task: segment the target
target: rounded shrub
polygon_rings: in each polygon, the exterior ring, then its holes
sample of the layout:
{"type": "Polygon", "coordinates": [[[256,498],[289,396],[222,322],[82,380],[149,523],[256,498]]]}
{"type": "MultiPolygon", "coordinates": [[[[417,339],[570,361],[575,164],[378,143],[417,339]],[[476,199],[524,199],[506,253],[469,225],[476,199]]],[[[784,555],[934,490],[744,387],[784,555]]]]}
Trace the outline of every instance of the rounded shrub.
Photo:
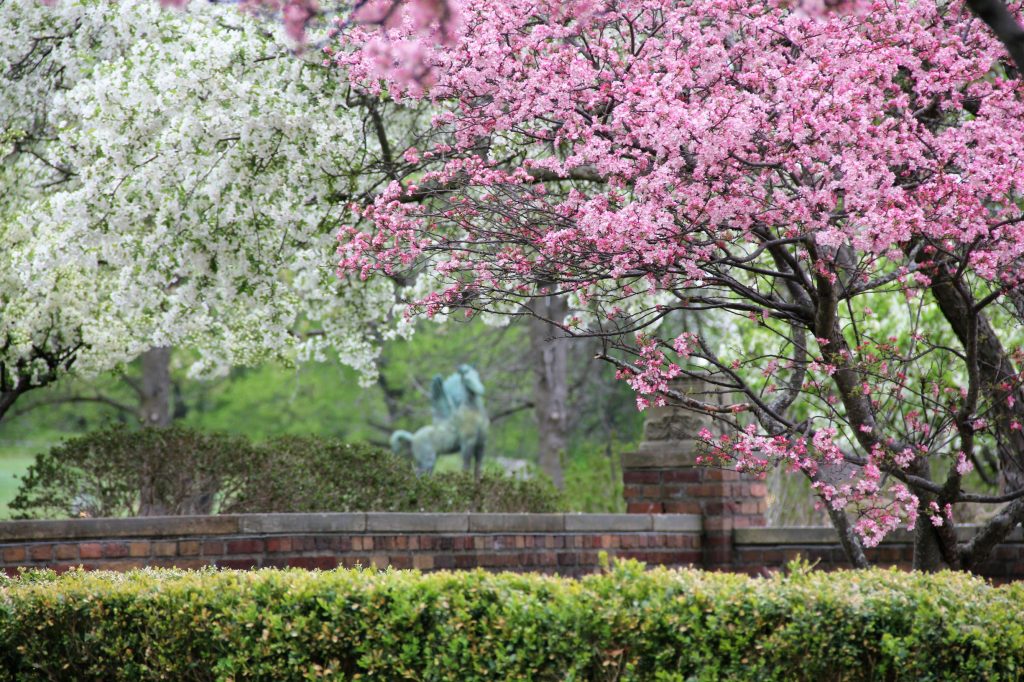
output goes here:
{"type": "Polygon", "coordinates": [[[132,430],[116,426],[67,440],[43,453],[37,455],[9,506],[20,518],[49,518],[63,516],[114,516],[199,514],[210,513],[219,502],[230,501],[240,490],[259,453],[247,439],[220,434],[209,434],[177,426],[161,429],[149,428],[132,430]]]}

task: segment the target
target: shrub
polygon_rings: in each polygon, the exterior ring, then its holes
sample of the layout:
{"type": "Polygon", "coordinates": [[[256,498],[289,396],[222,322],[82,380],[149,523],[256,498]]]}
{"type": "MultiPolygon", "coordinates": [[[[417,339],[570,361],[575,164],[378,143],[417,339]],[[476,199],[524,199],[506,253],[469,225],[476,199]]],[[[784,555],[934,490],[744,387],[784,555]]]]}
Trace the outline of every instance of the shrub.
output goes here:
{"type": "Polygon", "coordinates": [[[398,511],[410,508],[416,495],[417,477],[411,463],[387,451],[362,443],[349,443],[312,437],[284,436],[261,444],[259,461],[246,473],[248,477],[240,495],[230,503],[222,506],[224,512],[398,511]]]}
{"type": "Polygon", "coordinates": [[[60,577],[35,572],[0,586],[0,679],[152,680],[300,680],[305,679],[554,680],[1015,680],[1024,672],[1024,585],[997,587],[965,574],[926,575],[877,570],[828,574],[801,570],[768,579],[694,571],[644,570],[637,563],[625,561],[607,573],[577,580],[515,574],[386,572],[364,570],[220,572],[139,571],[127,574],[71,572],[60,577]]]}
{"type": "Polygon", "coordinates": [[[36,458],[10,507],[21,517],[51,517],[82,513],[92,516],[168,514],[274,512],[417,511],[550,512],[562,509],[562,498],[549,481],[540,477],[526,481],[490,472],[476,482],[471,475],[457,472],[418,477],[410,461],[371,445],[308,437],[286,436],[255,446],[245,438],[197,432],[177,426],[166,429],[127,430],[119,427],[99,431],[67,441],[36,458]]]}
{"type": "Polygon", "coordinates": [[[123,427],[112,427],[67,440],[46,452],[37,455],[9,506],[20,517],[48,517],[72,515],[107,516],[210,513],[217,499],[229,500],[237,494],[259,452],[245,439],[219,434],[207,434],[176,426],[164,429],[129,430],[123,427]]]}
{"type": "Polygon", "coordinates": [[[484,472],[477,482],[469,472],[457,471],[439,473],[419,479],[419,491],[412,511],[470,511],[490,513],[511,512],[530,512],[539,513],[563,511],[565,506],[563,497],[547,477],[536,473],[530,480],[495,472],[484,472]]]}
{"type": "Polygon", "coordinates": [[[225,512],[287,512],[352,511],[450,512],[467,511],[490,512],[550,512],[562,509],[561,497],[549,480],[540,477],[525,481],[497,473],[484,473],[478,482],[467,472],[447,472],[426,476],[418,476],[409,460],[382,449],[359,443],[353,444],[313,437],[288,436],[273,440],[260,447],[263,453],[258,467],[251,469],[242,493],[221,509],[225,512]]]}

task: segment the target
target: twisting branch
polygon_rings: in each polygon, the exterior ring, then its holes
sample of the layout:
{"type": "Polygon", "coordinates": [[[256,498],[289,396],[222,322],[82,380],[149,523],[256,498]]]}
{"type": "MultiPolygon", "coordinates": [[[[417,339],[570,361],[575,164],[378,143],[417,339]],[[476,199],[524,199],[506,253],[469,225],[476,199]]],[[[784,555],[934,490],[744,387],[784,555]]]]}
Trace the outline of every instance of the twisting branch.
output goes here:
{"type": "Polygon", "coordinates": [[[1006,48],[1016,66],[1018,73],[1024,73],[1024,28],[1019,23],[1002,0],[966,0],[966,3],[975,14],[991,28],[993,32],[1006,48]]]}

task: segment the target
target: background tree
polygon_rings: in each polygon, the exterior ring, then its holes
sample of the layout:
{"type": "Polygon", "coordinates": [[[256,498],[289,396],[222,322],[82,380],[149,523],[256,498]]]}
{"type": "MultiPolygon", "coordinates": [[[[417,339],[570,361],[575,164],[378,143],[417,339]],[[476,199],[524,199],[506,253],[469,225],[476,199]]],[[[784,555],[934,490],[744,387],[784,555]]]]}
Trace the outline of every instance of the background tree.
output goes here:
{"type": "MultiPolygon", "coordinates": [[[[382,281],[367,287],[341,286],[331,275],[332,234],[342,203],[373,187],[375,176],[363,170],[380,154],[373,131],[343,85],[322,65],[299,59],[267,27],[232,10],[198,3],[186,12],[163,12],[156,3],[83,0],[48,6],[33,2],[8,2],[0,6],[0,132],[5,192],[0,207],[5,262],[0,327],[0,417],[25,391],[52,382],[73,366],[88,373],[114,366],[148,351],[178,345],[198,349],[193,375],[223,374],[229,367],[275,356],[295,360],[323,357],[327,348],[373,380],[372,326],[391,314],[392,284],[382,281]]],[[[167,386],[139,387],[158,408],[143,410],[166,422],[161,397],[167,386]]]]}
{"type": "MultiPolygon", "coordinates": [[[[435,117],[428,144],[404,152],[412,167],[359,213],[374,229],[344,228],[341,273],[427,273],[405,292],[413,312],[444,313],[456,308],[511,315],[537,315],[533,301],[568,296],[571,314],[544,318],[564,336],[602,339],[601,354],[637,392],[639,404],[670,401],[711,414],[730,429],[725,437],[705,433],[708,460],[752,473],[783,465],[809,477],[855,565],[866,565],[863,549],[902,524],[915,529],[918,568],[972,568],[1024,517],[1024,395],[1020,391],[1019,298],[1022,251],[1022,156],[1009,141],[1024,133],[1024,104],[1002,47],[964,6],[910,1],[867,11],[812,16],[781,3],[733,1],[697,8],[673,2],[626,2],[608,6],[526,1],[462,9],[466,39],[427,54],[433,80],[427,92],[384,74],[387,94],[403,103],[426,97],[446,111],[435,117]],[[1005,505],[969,541],[957,542],[953,507],[984,502],[1005,505]],[[973,492],[965,487],[974,461],[985,448],[998,453],[1002,490],[973,492]],[[674,377],[707,375],[718,396],[687,398],[671,389],[674,377]],[[718,335],[677,326],[683,313],[710,319],[718,335]]],[[[345,31],[333,57],[355,83],[379,93],[381,70],[358,47],[371,38],[365,28],[345,31]]],[[[389,28],[392,41],[412,39],[403,26],[389,28]]]]}

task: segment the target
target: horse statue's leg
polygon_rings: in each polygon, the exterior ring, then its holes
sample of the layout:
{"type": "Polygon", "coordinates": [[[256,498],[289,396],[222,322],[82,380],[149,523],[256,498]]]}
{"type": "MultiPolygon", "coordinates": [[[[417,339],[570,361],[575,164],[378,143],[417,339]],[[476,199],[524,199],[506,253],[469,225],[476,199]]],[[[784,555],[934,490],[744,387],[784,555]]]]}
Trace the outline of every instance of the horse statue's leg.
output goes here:
{"type": "Polygon", "coordinates": [[[474,454],[474,445],[470,439],[462,439],[460,443],[460,449],[462,457],[463,469],[465,471],[471,471],[474,454]]]}
{"type": "Polygon", "coordinates": [[[476,440],[474,444],[474,473],[476,480],[480,479],[486,441],[485,436],[481,434],[476,440]]]}
{"type": "Polygon", "coordinates": [[[417,472],[421,474],[433,472],[436,462],[437,454],[431,442],[429,437],[418,437],[422,435],[417,432],[417,437],[413,439],[412,445],[412,449],[417,468],[417,472]]]}

